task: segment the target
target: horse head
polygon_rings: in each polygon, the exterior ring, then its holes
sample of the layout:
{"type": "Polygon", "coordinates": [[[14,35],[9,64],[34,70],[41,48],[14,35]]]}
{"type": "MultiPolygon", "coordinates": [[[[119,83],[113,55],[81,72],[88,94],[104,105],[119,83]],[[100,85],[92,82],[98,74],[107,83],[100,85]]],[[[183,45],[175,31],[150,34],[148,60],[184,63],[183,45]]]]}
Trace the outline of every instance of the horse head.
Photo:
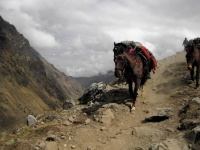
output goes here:
{"type": "Polygon", "coordinates": [[[123,54],[123,53],[127,46],[125,44],[121,43],[115,43],[114,41],[114,48],[113,49],[114,55],[119,55],[123,54]]]}
{"type": "Polygon", "coordinates": [[[191,52],[194,48],[193,40],[189,40],[189,42],[186,37],[183,42],[184,48],[184,49],[186,52],[187,53],[191,52]]]}
{"type": "Polygon", "coordinates": [[[188,70],[191,70],[192,69],[192,65],[195,59],[194,58],[194,45],[193,40],[189,40],[189,42],[186,37],[183,42],[184,48],[184,49],[186,52],[186,56],[187,66],[188,70]]]}
{"type": "Polygon", "coordinates": [[[123,79],[125,76],[125,70],[127,65],[127,61],[124,55],[122,54],[120,55],[119,55],[115,58],[114,63],[115,61],[115,76],[120,79],[123,79]]]}
{"type": "Polygon", "coordinates": [[[187,66],[188,70],[191,70],[192,68],[193,63],[195,60],[194,51],[191,51],[187,53],[186,56],[187,66]]]}
{"type": "Polygon", "coordinates": [[[126,52],[127,46],[125,44],[121,43],[114,43],[114,47],[113,50],[114,54],[115,70],[115,76],[120,79],[123,79],[124,77],[125,72],[125,68],[127,64],[127,61],[123,53],[124,53],[125,50],[126,52]]]}

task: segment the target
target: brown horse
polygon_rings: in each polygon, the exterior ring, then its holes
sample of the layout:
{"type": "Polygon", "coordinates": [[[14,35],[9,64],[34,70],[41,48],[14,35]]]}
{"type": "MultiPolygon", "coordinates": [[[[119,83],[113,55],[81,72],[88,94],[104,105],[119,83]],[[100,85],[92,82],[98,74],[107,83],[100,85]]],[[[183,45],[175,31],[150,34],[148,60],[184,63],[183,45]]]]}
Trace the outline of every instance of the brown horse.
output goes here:
{"type": "Polygon", "coordinates": [[[200,87],[199,86],[199,82],[200,66],[200,39],[198,38],[189,41],[185,38],[184,42],[183,43],[183,44],[185,48],[186,54],[186,58],[188,70],[190,70],[191,80],[194,81],[194,70],[196,66],[196,88],[200,87]]]}
{"type": "Polygon", "coordinates": [[[137,96],[138,89],[144,85],[147,79],[147,76],[149,71],[149,67],[147,62],[145,62],[145,61],[137,49],[137,47],[136,47],[133,49],[125,44],[121,43],[114,43],[114,50],[113,48],[114,53],[115,71],[115,76],[120,79],[124,78],[126,79],[129,86],[129,92],[132,98],[132,102],[131,111],[134,110],[135,110],[135,104],[137,96]],[[134,91],[132,85],[134,81],[135,84],[134,91]],[[131,49],[131,53],[130,51],[131,49]]]}

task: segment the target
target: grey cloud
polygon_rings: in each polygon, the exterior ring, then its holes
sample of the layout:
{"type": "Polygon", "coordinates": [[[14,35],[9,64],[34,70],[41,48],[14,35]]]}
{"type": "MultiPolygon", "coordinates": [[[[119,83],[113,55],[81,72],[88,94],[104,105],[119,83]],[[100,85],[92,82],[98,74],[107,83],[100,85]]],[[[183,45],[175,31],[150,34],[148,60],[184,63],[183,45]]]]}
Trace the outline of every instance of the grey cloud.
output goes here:
{"type": "Polygon", "coordinates": [[[84,0],[80,1],[62,0],[20,0],[16,1],[10,0],[5,1],[0,0],[0,11],[3,18],[16,26],[19,32],[23,34],[30,42],[33,47],[52,64],[65,73],[72,76],[90,76],[100,73],[104,73],[109,70],[114,68],[113,57],[113,53],[112,51],[114,42],[120,42],[124,40],[132,40],[141,42],[154,53],[157,59],[162,59],[183,50],[182,42],[185,37],[192,38],[198,37],[200,34],[199,28],[200,24],[199,17],[200,19],[199,9],[200,1],[196,0],[153,0],[133,0],[84,0]]]}

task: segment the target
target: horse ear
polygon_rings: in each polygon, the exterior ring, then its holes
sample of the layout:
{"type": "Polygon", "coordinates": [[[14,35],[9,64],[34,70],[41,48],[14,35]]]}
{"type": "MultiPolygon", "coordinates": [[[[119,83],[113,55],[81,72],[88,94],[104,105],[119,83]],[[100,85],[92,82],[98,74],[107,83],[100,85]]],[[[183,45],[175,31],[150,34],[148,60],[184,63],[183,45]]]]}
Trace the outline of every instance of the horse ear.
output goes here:
{"type": "Polygon", "coordinates": [[[188,43],[188,41],[186,37],[185,38],[183,42],[183,44],[185,47],[188,43]]]}
{"type": "Polygon", "coordinates": [[[114,47],[116,45],[115,41],[114,43],[114,47]]]}

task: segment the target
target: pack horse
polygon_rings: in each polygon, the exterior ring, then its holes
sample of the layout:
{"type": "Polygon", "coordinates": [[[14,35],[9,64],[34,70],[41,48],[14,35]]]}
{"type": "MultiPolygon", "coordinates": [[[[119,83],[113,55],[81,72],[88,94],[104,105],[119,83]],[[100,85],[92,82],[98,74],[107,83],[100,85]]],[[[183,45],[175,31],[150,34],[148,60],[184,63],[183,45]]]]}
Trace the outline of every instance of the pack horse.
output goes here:
{"type": "Polygon", "coordinates": [[[195,76],[196,82],[196,87],[194,88],[198,88],[199,86],[199,82],[200,66],[200,38],[196,38],[188,41],[186,37],[183,43],[186,53],[186,58],[188,70],[190,70],[191,80],[194,81],[194,70],[196,66],[196,78],[195,76]]]}
{"type": "Polygon", "coordinates": [[[150,51],[149,51],[143,46],[138,42],[131,42],[133,41],[129,42],[114,43],[114,47],[113,50],[114,54],[115,70],[115,76],[120,79],[126,79],[127,82],[129,87],[129,92],[132,98],[132,100],[131,111],[136,109],[135,108],[135,104],[138,93],[138,89],[144,85],[148,78],[150,78],[150,73],[151,69],[154,73],[157,65],[155,57],[154,57],[150,51]],[[133,83],[135,84],[134,89],[133,91],[133,83]]]}

